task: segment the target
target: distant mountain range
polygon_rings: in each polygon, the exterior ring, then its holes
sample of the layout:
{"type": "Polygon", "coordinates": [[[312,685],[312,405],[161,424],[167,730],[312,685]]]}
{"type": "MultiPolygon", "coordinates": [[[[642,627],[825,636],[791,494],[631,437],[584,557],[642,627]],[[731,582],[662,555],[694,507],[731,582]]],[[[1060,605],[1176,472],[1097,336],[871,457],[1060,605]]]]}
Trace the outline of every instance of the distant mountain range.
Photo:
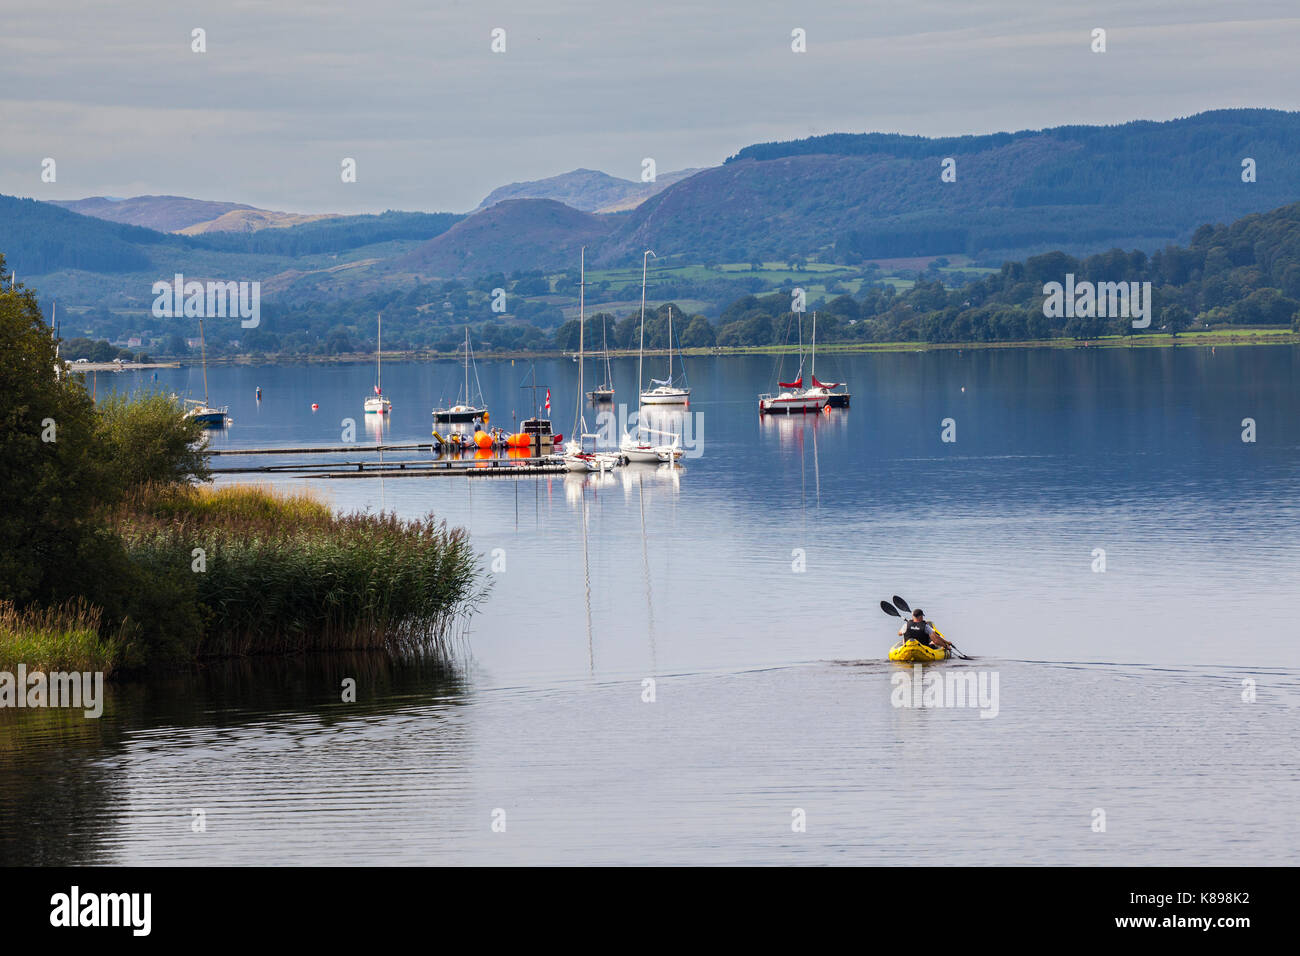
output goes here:
{"type": "Polygon", "coordinates": [[[587,169],[496,189],[469,215],[388,212],[378,216],[297,216],[234,203],[167,197],[40,202],[0,197],[0,249],[19,273],[32,278],[45,296],[137,308],[151,279],[174,274],[263,280],[268,295],[337,301],[409,288],[412,283],[576,269],[578,247],[586,245],[589,268],[636,266],[647,247],[674,265],[814,260],[852,265],[872,260],[953,256],[987,266],[1052,250],[1084,255],[1114,247],[1151,251],[1189,239],[1197,227],[1279,207],[1300,199],[1300,113],[1241,108],[1215,111],[1166,122],[1141,121],[1106,127],[1073,126],[943,139],[877,133],[832,135],[745,147],[718,167],[671,172],[646,185],[587,169]],[[1243,181],[1244,163],[1255,171],[1254,181],[1243,181]],[[955,181],[943,181],[944,168],[955,171],[955,181]]]}
{"type": "Polygon", "coordinates": [[[269,211],[238,203],[209,201],[173,196],[139,196],[125,199],[103,197],[49,202],[73,212],[113,222],[140,226],[162,232],[197,234],[213,231],[251,232],[261,228],[286,227],[333,217],[329,215],[311,215],[269,211]]]}
{"type": "MultiPolygon", "coordinates": [[[[213,232],[251,233],[268,228],[285,228],[332,218],[342,218],[336,214],[307,214],[267,210],[240,203],[202,200],[176,196],[148,196],[126,198],[94,197],[76,200],[50,200],[50,204],[84,215],[116,223],[139,226],[161,232],[197,235],[213,232]]],[[[494,189],[479,205],[480,210],[514,199],[554,200],[579,211],[601,213],[622,211],[633,208],[664,189],[697,171],[693,169],[677,171],[658,176],[654,182],[635,182],[590,169],[579,169],[542,180],[514,183],[494,189]]]]}

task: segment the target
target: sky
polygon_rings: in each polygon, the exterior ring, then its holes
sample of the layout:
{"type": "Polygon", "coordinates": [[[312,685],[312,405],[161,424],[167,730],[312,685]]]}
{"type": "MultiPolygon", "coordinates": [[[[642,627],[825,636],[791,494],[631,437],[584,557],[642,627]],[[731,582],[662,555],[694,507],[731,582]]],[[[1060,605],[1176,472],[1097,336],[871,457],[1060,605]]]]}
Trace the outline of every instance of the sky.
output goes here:
{"type": "Polygon", "coordinates": [[[660,172],[718,164],[745,145],[832,132],[886,131],[937,136],[1184,116],[1210,109],[1246,106],[1300,109],[1300,6],[1294,0],[1063,2],[1056,0],[858,0],[854,2],[481,0],[0,0],[0,193],[46,199],[166,194],[235,202],[290,212],[468,211],[496,186],[586,167],[637,180],[648,157],[660,172]],[[1106,53],[1091,52],[1093,29],[1106,29],[1106,53]],[[356,182],[341,181],[343,159],[356,160],[356,182]],[[794,29],[806,31],[806,53],[791,50],[794,29]],[[42,182],[42,161],[54,158],[56,181],[42,182]],[[505,30],[505,52],[492,52],[492,30],[505,30]],[[206,53],[191,50],[196,27],[205,31],[206,53]]]}

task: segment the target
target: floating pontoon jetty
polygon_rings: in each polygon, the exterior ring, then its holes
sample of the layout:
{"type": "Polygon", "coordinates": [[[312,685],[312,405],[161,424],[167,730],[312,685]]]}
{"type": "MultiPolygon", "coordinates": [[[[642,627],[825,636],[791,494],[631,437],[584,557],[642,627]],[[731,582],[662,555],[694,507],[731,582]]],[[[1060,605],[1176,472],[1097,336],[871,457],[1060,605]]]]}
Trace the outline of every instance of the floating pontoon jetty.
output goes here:
{"type": "MultiPolygon", "coordinates": [[[[333,461],[210,468],[212,474],[275,474],[308,476],[318,478],[398,477],[417,476],[513,477],[566,472],[562,457],[552,456],[333,461]]],[[[323,447],[212,449],[209,454],[222,456],[355,454],[372,452],[433,450],[434,445],[427,443],[413,444],[361,446],[353,445],[323,447]]]]}

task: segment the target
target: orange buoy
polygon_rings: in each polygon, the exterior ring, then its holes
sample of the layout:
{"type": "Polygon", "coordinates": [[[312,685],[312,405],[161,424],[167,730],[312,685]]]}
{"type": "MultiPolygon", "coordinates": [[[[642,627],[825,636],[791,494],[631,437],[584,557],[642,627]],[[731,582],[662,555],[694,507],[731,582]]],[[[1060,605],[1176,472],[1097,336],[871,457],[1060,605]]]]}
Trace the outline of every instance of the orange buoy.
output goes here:
{"type": "Polygon", "coordinates": [[[527,447],[531,445],[531,436],[525,433],[516,433],[508,436],[507,441],[508,447],[514,448],[527,447]]]}
{"type": "Polygon", "coordinates": [[[493,440],[490,434],[484,431],[478,431],[475,436],[475,442],[480,449],[490,449],[493,445],[493,440]]]}

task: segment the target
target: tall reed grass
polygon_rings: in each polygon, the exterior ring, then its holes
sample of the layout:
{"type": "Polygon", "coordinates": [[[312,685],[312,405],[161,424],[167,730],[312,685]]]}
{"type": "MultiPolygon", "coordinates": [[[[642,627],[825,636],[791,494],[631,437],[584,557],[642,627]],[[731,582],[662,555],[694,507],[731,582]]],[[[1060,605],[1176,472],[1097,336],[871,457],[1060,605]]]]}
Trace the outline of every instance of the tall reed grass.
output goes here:
{"type": "Polygon", "coordinates": [[[11,602],[0,601],[0,670],[15,672],[20,662],[29,671],[79,671],[102,672],[107,676],[118,666],[125,651],[130,626],[126,625],[114,635],[101,635],[101,611],[82,599],[75,599],[58,606],[17,609],[11,602]]]}
{"type": "Polygon", "coordinates": [[[312,651],[430,649],[449,652],[455,623],[472,612],[483,593],[477,585],[478,562],[463,530],[452,530],[432,516],[410,522],[389,514],[356,513],[340,516],[314,497],[302,493],[286,494],[258,486],[222,487],[165,486],[141,488],[118,512],[113,522],[133,561],[165,573],[188,567],[202,621],[202,634],[187,642],[197,657],[312,651]],[[194,552],[202,548],[202,566],[194,552]]]}

